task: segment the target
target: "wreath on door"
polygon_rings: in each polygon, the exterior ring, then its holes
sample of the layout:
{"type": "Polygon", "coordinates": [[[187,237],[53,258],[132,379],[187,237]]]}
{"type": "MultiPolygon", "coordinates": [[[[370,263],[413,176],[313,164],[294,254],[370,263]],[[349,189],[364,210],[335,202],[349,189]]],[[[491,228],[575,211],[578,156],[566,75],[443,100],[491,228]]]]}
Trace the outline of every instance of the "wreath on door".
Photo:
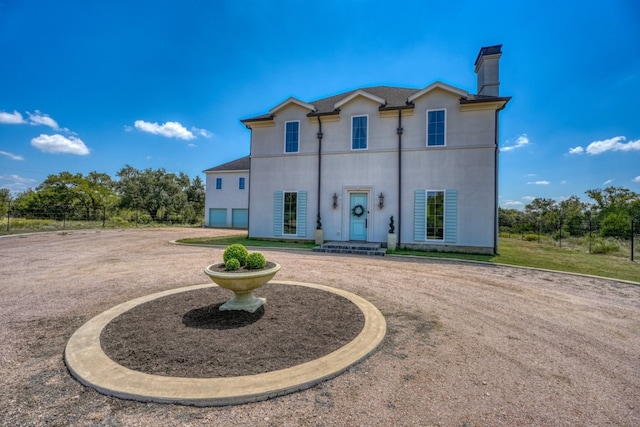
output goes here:
{"type": "Polygon", "coordinates": [[[356,217],[360,217],[364,214],[364,210],[363,206],[359,204],[359,205],[354,206],[352,210],[352,214],[356,217]]]}

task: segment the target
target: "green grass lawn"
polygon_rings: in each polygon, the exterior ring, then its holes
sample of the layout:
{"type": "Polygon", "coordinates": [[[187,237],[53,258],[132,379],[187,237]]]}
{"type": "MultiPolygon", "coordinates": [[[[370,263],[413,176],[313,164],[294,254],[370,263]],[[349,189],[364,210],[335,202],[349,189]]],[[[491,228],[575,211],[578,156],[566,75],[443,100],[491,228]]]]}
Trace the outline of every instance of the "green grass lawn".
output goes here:
{"type": "MultiPolygon", "coordinates": [[[[470,260],[546,269],[567,272],[586,274],[605,277],[640,282],[640,263],[631,261],[628,253],[624,254],[620,252],[604,255],[591,254],[571,249],[559,248],[555,246],[524,241],[515,236],[511,238],[501,237],[499,241],[499,255],[486,255],[420,251],[414,250],[397,250],[389,253],[396,255],[405,255],[470,260]]],[[[179,243],[226,246],[237,242],[250,247],[280,247],[298,249],[310,249],[316,245],[312,242],[305,241],[297,242],[279,240],[248,239],[246,234],[209,238],[203,238],[181,239],[179,243]]]]}

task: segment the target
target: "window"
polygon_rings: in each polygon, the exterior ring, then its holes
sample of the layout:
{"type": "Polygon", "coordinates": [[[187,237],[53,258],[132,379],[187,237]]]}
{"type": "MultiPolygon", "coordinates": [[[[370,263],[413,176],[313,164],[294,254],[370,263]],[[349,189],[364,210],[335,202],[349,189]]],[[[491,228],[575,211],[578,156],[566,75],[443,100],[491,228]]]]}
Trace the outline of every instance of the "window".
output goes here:
{"type": "Polygon", "coordinates": [[[244,190],[245,188],[245,179],[244,177],[240,177],[239,180],[239,188],[240,190],[244,190]]]}
{"type": "Polygon", "coordinates": [[[367,149],[368,118],[368,116],[353,116],[352,119],[352,150],[363,149],[367,149]]]}
{"type": "Polygon", "coordinates": [[[218,190],[222,189],[222,178],[216,178],[216,190],[218,190]]]}
{"type": "Polygon", "coordinates": [[[427,146],[445,146],[445,110],[433,110],[427,112],[427,146]]]}
{"type": "Polygon", "coordinates": [[[445,214],[444,191],[426,191],[426,240],[444,240],[444,220],[445,214]]]}
{"type": "Polygon", "coordinates": [[[285,122],[285,153],[297,153],[299,150],[299,121],[292,121],[290,122],[285,122]]]}
{"type": "Polygon", "coordinates": [[[297,233],[297,192],[284,192],[284,204],[283,227],[283,234],[296,235],[297,233]]]}

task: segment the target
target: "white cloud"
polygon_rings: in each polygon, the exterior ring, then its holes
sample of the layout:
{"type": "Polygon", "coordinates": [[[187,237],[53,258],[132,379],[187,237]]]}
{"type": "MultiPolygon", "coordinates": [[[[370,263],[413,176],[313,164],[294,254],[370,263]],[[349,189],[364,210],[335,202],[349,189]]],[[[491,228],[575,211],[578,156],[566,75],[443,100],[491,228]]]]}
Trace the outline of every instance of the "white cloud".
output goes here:
{"type": "Polygon", "coordinates": [[[567,181],[565,180],[563,180],[559,183],[562,185],[566,185],[567,183],[567,181]]]}
{"type": "Polygon", "coordinates": [[[22,156],[13,154],[13,153],[8,152],[4,151],[0,151],[0,155],[3,155],[10,158],[10,159],[20,161],[24,160],[24,158],[22,156]]]}
{"type": "Polygon", "coordinates": [[[157,123],[152,123],[141,120],[137,120],[134,124],[135,128],[141,131],[162,136],[169,138],[175,138],[185,140],[191,140],[196,138],[192,132],[186,129],[183,125],[178,122],[167,122],[161,125],[157,123]]]}
{"type": "Polygon", "coordinates": [[[193,133],[206,138],[212,138],[213,136],[213,134],[207,130],[194,127],[191,128],[191,129],[193,133]]]}
{"type": "Polygon", "coordinates": [[[640,183],[640,176],[638,176],[636,177],[631,181],[635,182],[640,183]]]}
{"type": "Polygon", "coordinates": [[[604,186],[610,184],[615,180],[613,179],[609,179],[605,181],[605,183],[604,181],[602,185],[604,186]]]}
{"type": "Polygon", "coordinates": [[[0,123],[5,124],[21,124],[26,123],[21,114],[21,113],[17,112],[15,109],[13,113],[9,113],[2,111],[0,111],[0,123]]]}
{"type": "Polygon", "coordinates": [[[580,146],[576,146],[578,147],[570,148],[569,153],[570,154],[580,154],[584,153],[584,148],[580,146]]]}
{"type": "Polygon", "coordinates": [[[524,205],[522,202],[518,201],[508,200],[510,201],[506,201],[504,204],[505,207],[523,207],[524,205]]]}
{"type": "Polygon", "coordinates": [[[73,136],[67,137],[58,134],[50,135],[41,134],[41,135],[31,140],[31,144],[38,149],[44,152],[55,153],[55,154],[64,153],[79,155],[89,155],[89,150],[82,140],[73,136]]]}
{"type": "Polygon", "coordinates": [[[589,144],[585,150],[579,146],[569,150],[569,154],[582,154],[585,152],[590,155],[598,155],[610,151],[616,152],[617,151],[625,152],[634,151],[640,151],[640,139],[625,143],[627,137],[621,136],[618,136],[600,141],[594,141],[589,144]]]}
{"type": "Polygon", "coordinates": [[[13,174],[11,175],[0,175],[0,182],[3,182],[2,187],[7,188],[13,193],[18,193],[24,191],[36,182],[38,182],[34,179],[22,177],[18,175],[13,174]]]}
{"type": "Polygon", "coordinates": [[[510,151],[524,147],[530,143],[529,139],[527,135],[523,134],[518,137],[513,145],[503,146],[500,151],[506,152],[510,151]]]}
{"type": "Polygon", "coordinates": [[[530,196],[525,196],[521,198],[524,200],[528,201],[532,201],[537,197],[530,196]]]}
{"type": "Polygon", "coordinates": [[[59,126],[57,122],[47,114],[43,114],[37,109],[34,114],[27,112],[29,116],[29,123],[33,125],[43,125],[48,126],[55,130],[60,130],[59,126]]]}
{"type": "Polygon", "coordinates": [[[548,181],[544,180],[540,180],[538,181],[533,181],[527,182],[527,184],[532,185],[548,185],[551,183],[548,181]]]}
{"type": "Polygon", "coordinates": [[[14,181],[12,182],[17,183],[26,184],[36,182],[36,180],[28,178],[24,178],[18,175],[12,174],[10,175],[0,175],[0,180],[3,181],[14,181]]]}

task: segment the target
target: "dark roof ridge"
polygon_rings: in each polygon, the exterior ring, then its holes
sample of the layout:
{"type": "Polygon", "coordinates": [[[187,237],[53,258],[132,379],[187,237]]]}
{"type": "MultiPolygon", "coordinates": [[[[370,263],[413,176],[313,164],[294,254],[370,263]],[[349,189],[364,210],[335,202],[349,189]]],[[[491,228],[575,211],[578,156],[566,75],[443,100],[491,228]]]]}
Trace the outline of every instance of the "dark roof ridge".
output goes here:
{"type": "Polygon", "coordinates": [[[250,155],[244,157],[230,161],[220,165],[205,170],[202,172],[212,172],[229,171],[250,170],[250,155]]]}

